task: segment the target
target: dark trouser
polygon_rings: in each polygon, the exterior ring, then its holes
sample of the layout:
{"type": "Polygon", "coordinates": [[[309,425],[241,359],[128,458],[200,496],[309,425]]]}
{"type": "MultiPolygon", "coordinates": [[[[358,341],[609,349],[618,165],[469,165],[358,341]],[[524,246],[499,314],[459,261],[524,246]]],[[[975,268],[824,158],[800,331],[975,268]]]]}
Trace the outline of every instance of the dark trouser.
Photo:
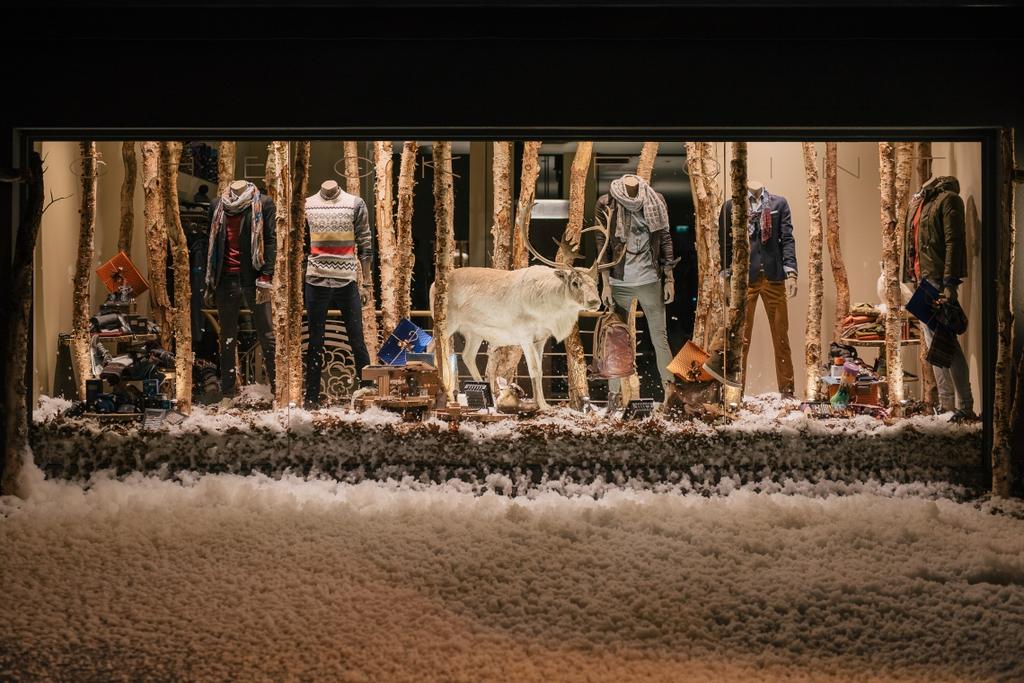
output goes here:
{"type": "Polygon", "coordinates": [[[319,400],[322,370],[324,363],[324,345],[327,313],[330,308],[340,309],[348,340],[354,356],[357,380],[361,377],[361,369],[370,364],[370,359],[364,339],[362,320],[362,306],[358,286],[353,282],[341,287],[328,287],[305,284],[305,301],[307,312],[309,333],[306,360],[306,401],[315,402],[319,400]]]}
{"type": "Polygon", "coordinates": [[[269,377],[272,391],[275,387],[275,356],[276,342],[273,329],[271,303],[256,304],[256,288],[254,283],[246,286],[241,285],[241,276],[237,273],[224,273],[221,277],[215,296],[221,330],[220,331],[221,379],[222,393],[226,396],[233,396],[236,392],[237,369],[235,364],[238,332],[239,313],[242,308],[248,308],[252,313],[262,352],[266,371],[269,377]]]}
{"type": "MultiPolygon", "coordinates": [[[[777,380],[780,393],[790,395],[794,394],[794,375],[791,351],[788,338],[788,302],[784,282],[770,281],[762,274],[758,279],[749,283],[747,292],[742,355],[742,362],[745,369],[758,298],[763,300],[774,345],[777,380]]],[[[724,345],[723,329],[717,329],[708,351],[714,353],[721,351],[724,345]]]]}

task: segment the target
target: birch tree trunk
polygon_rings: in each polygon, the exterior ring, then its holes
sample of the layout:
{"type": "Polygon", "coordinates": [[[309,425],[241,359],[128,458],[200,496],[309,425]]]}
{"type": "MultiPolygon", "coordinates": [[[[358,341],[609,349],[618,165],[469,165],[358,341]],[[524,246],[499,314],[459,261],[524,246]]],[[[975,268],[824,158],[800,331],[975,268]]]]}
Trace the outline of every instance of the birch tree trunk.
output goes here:
{"type": "Polygon", "coordinates": [[[881,186],[881,223],[886,300],[885,329],[885,349],[888,390],[888,400],[890,408],[898,409],[904,396],[902,363],[901,354],[902,321],[900,315],[902,307],[902,297],[899,285],[899,272],[896,236],[897,221],[895,210],[895,148],[892,142],[880,142],[879,147],[879,155],[881,186]]]}
{"type": "Polygon", "coordinates": [[[651,180],[653,169],[659,146],[659,142],[644,142],[639,159],[636,174],[645,181],[649,183],[651,180]]]}
{"type": "Polygon", "coordinates": [[[902,228],[904,220],[906,220],[910,196],[910,187],[913,171],[914,142],[896,142],[895,147],[896,170],[895,175],[895,213],[897,221],[896,240],[896,249],[898,256],[897,265],[898,275],[901,268],[902,262],[904,232],[902,228]]]}
{"type": "Polygon", "coordinates": [[[393,189],[392,146],[390,141],[379,141],[374,143],[375,157],[375,211],[379,259],[382,332],[384,337],[390,335],[397,325],[396,286],[395,276],[396,242],[393,220],[393,189]]]}
{"type": "Polygon", "coordinates": [[[303,269],[304,253],[303,247],[306,226],[305,199],[309,192],[309,178],[311,145],[310,141],[301,141],[296,143],[295,157],[292,172],[292,182],[291,213],[289,223],[289,262],[288,275],[289,289],[287,293],[288,304],[289,378],[290,401],[301,404],[303,397],[303,382],[304,378],[301,339],[301,333],[303,313],[303,301],[304,273],[303,269]]]}
{"type": "Polygon", "coordinates": [[[358,141],[343,141],[343,148],[344,164],[345,172],[346,192],[356,196],[361,196],[361,186],[358,141]]]}
{"type": "MultiPolygon", "coordinates": [[[[380,343],[377,318],[375,284],[372,275],[372,267],[370,282],[364,282],[362,267],[357,269],[357,282],[360,287],[365,287],[370,299],[362,308],[362,317],[365,343],[372,363],[376,362],[377,352],[380,343]]],[[[361,196],[360,163],[358,145],[357,141],[344,141],[343,148],[346,192],[355,196],[361,196]]],[[[377,257],[379,263],[379,253],[377,257]]]]}
{"type": "Polygon", "coordinates": [[[493,252],[491,263],[492,268],[510,270],[511,262],[513,213],[512,212],[512,142],[498,141],[493,143],[492,164],[493,210],[494,214],[492,230],[493,252]]]}
{"type": "Polygon", "coordinates": [[[12,264],[5,281],[7,295],[0,306],[3,316],[0,322],[4,335],[3,373],[0,378],[3,388],[6,409],[2,411],[4,448],[2,477],[0,481],[0,495],[16,495],[24,497],[28,493],[19,486],[20,475],[25,465],[33,462],[28,433],[29,422],[27,371],[29,352],[29,335],[32,299],[33,259],[44,210],[43,201],[44,194],[42,161],[39,153],[31,152],[27,168],[19,172],[4,173],[4,181],[24,182],[27,188],[26,202],[22,203],[12,264]]]}
{"type": "Polygon", "coordinates": [[[161,177],[159,185],[163,196],[163,211],[167,234],[171,245],[174,280],[174,306],[172,310],[172,325],[175,359],[175,393],[177,401],[177,410],[187,415],[191,412],[193,358],[191,332],[191,272],[187,241],[180,218],[177,183],[177,175],[182,149],[182,142],[164,142],[160,144],[161,160],[160,169],[161,177]]]}
{"type": "Polygon", "coordinates": [[[1013,289],[1015,237],[1014,158],[1014,138],[1012,129],[1004,129],[1000,135],[999,161],[1004,180],[998,189],[999,209],[996,273],[997,352],[994,393],[992,462],[992,493],[1005,498],[1010,495],[1014,472],[1013,453],[1013,379],[1013,289]]]}
{"type": "Polygon", "coordinates": [[[827,216],[828,224],[827,241],[833,278],[836,288],[835,317],[833,336],[833,341],[839,341],[842,331],[842,320],[849,314],[850,306],[849,282],[841,250],[837,173],[837,142],[827,142],[826,147],[825,175],[827,216]]]}
{"type": "MultiPolygon", "coordinates": [[[[743,332],[748,284],[749,258],[749,242],[747,228],[749,220],[749,208],[747,198],[747,142],[733,142],[730,163],[730,180],[732,191],[732,213],[731,217],[732,255],[730,286],[730,300],[728,310],[728,327],[725,338],[725,370],[743,386],[745,377],[743,350],[743,332]]],[[[727,404],[741,404],[743,399],[743,389],[725,386],[724,393],[727,404]]]]}
{"type": "Polygon", "coordinates": [[[823,288],[823,275],[822,254],[823,248],[821,209],[816,149],[813,143],[802,143],[805,171],[807,197],[809,213],[809,242],[808,295],[807,317],[805,327],[805,344],[806,396],[808,400],[816,400],[818,396],[819,379],[821,360],[821,327],[823,288]]]}
{"type": "MultiPolygon", "coordinates": [[[[933,368],[927,361],[927,346],[923,343],[917,344],[919,366],[921,398],[924,404],[930,406],[937,406],[939,402],[936,383],[933,368]]],[[[917,142],[915,151],[916,159],[915,169],[917,177],[915,183],[916,187],[920,187],[931,177],[932,169],[932,142],[917,142]]],[[[897,217],[903,221],[903,217],[897,217]]]]}
{"type": "Polygon", "coordinates": [[[715,178],[714,167],[714,143],[687,143],[687,168],[695,204],[695,233],[698,264],[698,298],[695,317],[693,339],[704,350],[709,344],[709,333],[713,326],[710,319],[713,312],[722,310],[722,293],[719,281],[719,274],[722,270],[721,261],[718,218],[721,190],[715,178]]]}
{"type": "Polygon", "coordinates": [[[81,183],[80,226],[75,275],[73,283],[73,305],[71,347],[73,364],[80,400],[85,398],[85,382],[92,376],[90,324],[90,285],[93,266],[95,221],[96,217],[97,159],[95,142],[80,142],[81,164],[81,183]]]}
{"type": "MultiPolygon", "coordinates": [[[[511,235],[512,245],[509,270],[528,267],[528,254],[523,237],[531,218],[539,172],[539,152],[541,141],[526,141],[524,145],[520,176],[520,188],[511,235]]],[[[492,390],[496,392],[496,379],[503,376],[509,382],[515,381],[522,354],[522,348],[517,346],[500,347],[493,349],[488,346],[488,361],[485,372],[492,385],[492,390]]]]}
{"type": "Polygon", "coordinates": [[[531,219],[533,206],[535,202],[536,186],[539,175],[539,151],[542,143],[538,141],[526,141],[524,145],[522,164],[520,174],[520,190],[516,208],[513,230],[513,243],[511,269],[524,268],[528,266],[528,255],[523,236],[527,230],[531,219]]]}
{"type": "Polygon", "coordinates": [[[172,319],[166,281],[167,237],[160,169],[161,157],[160,143],[152,141],[142,142],[144,203],[144,217],[147,253],[147,277],[150,287],[151,312],[154,322],[159,326],[159,338],[161,346],[165,349],[170,349],[172,337],[171,333],[172,319]]]}
{"type": "Polygon", "coordinates": [[[120,222],[118,242],[118,250],[131,254],[132,237],[134,224],[134,197],[138,172],[136,151],[134,141],[124,141],[122,145],[122,159],[124,166],[124,177],[122,183],[120,197],[120,222]]]}
{"type": "Polygon", "coordinates": [[[398,183],[398,200],[396,224],[396,264],[395,271],[396,303],[395,316],[397,320],[409,317],[411,308],[411,285],[414,255],[412,237],[413,205],[418,144],[414,141],[406,141],[403,146],[398,183]]]}
{"type": "Polygon", "coordinates": [[[288,141],[273,141],[268,150],[267,175],[267,187],[276,207],[276,242],[277,250],[271,296],[276,345],[275,354],[275,403],[278,408],[286,407],[293,399],[291,383],[292,363],[291,346],[299,341],[291,338],[292,329],[289,318],[290,309],[289,298],[293,285],[291,278],[292,243],[290,226],[292,207],[292,192],[290,146],[288,141]]]}
{"type": "Polygon", "coordinates": [[[218,182],[217,197],[223,196],[229,185],[234,179],[236,160],[236,152],[237,146],[235,142],[225,141],[220,141],[218,149],[218,182]]]}
{"type": "MultiPolygon", "coordinates": [[[[592,156],[593,142],[578,142],[571,168],[568,219],[560,248],[556,257],[557,262],[572,266],[578,254],[585,209],[585,189],[592,156]]],[[[576,410],[583,410],[584,398],[589,396],[584,348],[581,342],[578,321],[564,341],[567,361],[567,375],[570,407],[576,410]]]]}
{"type": "Polygon", "coordinates": [[[436,365],[447,396],[450,401],[457,383],[449,362],[452,346],[448,331],[447,315],[449,291],[449,276],[454,266],[453,257],[454,241],[453,218],[454,199],[452,177],[451,142],[434,142],[432,148],[435,233],[435,246],[434,255],[435,267],[433,313],[433,325],[436,365]]]}

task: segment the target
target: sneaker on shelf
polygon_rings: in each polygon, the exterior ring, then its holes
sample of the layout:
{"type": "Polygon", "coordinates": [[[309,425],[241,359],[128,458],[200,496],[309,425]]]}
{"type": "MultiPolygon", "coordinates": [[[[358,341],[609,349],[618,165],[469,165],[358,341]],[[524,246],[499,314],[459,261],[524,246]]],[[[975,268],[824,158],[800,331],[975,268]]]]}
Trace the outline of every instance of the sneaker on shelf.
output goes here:
{"type": "Polygon", "coordinates": [[[965,408],[960,408],[953,412],[953,415],[949,418],[949,422],[956,423],[965,423],[976,422],[981,418],[971,409],[965,408]]]}
{"type": "Polygon", "coordinates": [[[728,387],[737,388],[742,387],[738,381],[728,379],[725,373],[724,366],[724,352],[718,352],[711,355],[707,361],[703,364],[702,369],[718,381],[728,387]]]}

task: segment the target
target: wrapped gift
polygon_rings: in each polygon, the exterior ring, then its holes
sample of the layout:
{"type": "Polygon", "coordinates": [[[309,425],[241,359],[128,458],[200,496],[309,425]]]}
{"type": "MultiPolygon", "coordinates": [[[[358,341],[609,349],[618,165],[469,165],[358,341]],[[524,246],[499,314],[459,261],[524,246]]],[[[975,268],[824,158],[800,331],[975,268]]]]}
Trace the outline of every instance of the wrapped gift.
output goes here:
{"type": "Polygon", "coordinates": [[[431,335],[417,326],[408,319],[402,319],[388,338],[381,347],[378,353],[379,362],[386,365],[398,366],[407,365],[409,353],[425,353],[433,339],[431,335]]]}

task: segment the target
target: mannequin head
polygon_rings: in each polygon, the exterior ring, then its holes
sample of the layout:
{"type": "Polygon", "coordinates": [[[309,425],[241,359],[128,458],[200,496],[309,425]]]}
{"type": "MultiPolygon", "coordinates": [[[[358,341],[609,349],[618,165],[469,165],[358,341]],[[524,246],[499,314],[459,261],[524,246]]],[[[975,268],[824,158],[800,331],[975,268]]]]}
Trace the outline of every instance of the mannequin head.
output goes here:
{"type": "Polygon", "coordinates": [[[320,187],[320,195],[326,199],[332,199],[336,197],[340,194],[340,186],[335,180],[325,180],[320,187]]]}
{"type": "Polygon", "coordinates": [[[639,190],[639,177],[634,175],[625,175],[623,178],[623,184],[629,197],[636,197],[639,190]]]}
{"type": "Polygon", "coordinates": [[[234,180],[229,184],[229,188],[232,192],[236,194],[240,194],[245,191],[249,184],[248,181],[242,180],[234,180]]]}
{"type": "Polygon", "coordinates": [[[757,180],[749,180],[747,184],[747,188],[755,197],[759,198],[762,193],[764,188],[764,184],[757,180]]]}

